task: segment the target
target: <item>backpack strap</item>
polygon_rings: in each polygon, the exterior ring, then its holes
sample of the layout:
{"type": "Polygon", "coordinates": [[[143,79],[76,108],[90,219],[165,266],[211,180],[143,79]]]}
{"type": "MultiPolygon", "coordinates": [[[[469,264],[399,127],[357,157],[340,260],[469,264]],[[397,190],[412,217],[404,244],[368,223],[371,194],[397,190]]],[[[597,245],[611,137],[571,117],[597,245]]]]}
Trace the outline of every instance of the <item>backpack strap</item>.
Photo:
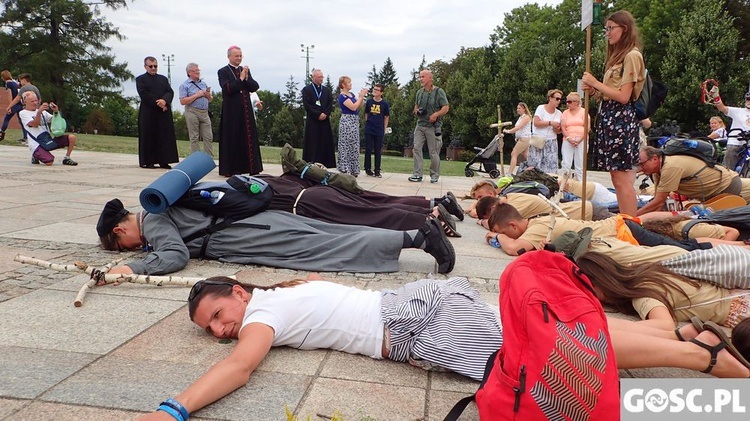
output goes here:
{"type": "Polygon", "coordinates": [[[231,219],[225,219],[217,224],[218,216],[213,216],[211,222],[207,227],[187,236],[182,238],[183,242],[186,244],[198,238],[203,237],[199,254],[200,259],[205,257],[205,252],[211,236],[216,232],[220,231],[230,226],[243,227],[249,228],[270,230],[270,225],[246,223],[241,223],[231,219]]]}
{"type": "MultiPolygon", "coordinates": [[[[444,419],[444,421],[457,421],[468,405],[470,403],[476,399],[476,393],[463,398],[456,403],[444,419]]],[[[492,371],[499,349],[491,354],[486,363],[483,378],[478,388],[478,391],[482,389],[487,381],[492,371]]]]}
{"type": "Polygon", "coordinates": [[[686,240],[689,239],[688,235],[690,230],[697,224],[701,223],[706,221],[698,219],[695,219],[690,221],[682,227],[681,234],[682,238],[686,240]]]}

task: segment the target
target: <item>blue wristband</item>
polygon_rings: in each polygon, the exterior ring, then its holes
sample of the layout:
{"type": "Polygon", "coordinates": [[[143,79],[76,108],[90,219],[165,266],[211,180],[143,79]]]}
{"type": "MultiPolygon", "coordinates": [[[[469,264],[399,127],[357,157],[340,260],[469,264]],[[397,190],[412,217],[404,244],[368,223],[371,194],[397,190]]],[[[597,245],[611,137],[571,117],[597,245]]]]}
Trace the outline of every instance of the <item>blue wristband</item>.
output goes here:
{"type": "Polygon", "coordinates": [[[180,412],[169,406],[165,405],[160,405],[157,409],[157,411],[162,411],[167,413],[173,417],[177,421],[185,421],[182,417],[180,413],[180,412]]]}
{"type": "Polygon", "coordinates": [[[186,408],[173,398],[170,398],[160,404],[165,405],[170,407],[178,411],[182,417],[183,421],[187,421],[189,419],[190,415],[186,408]]]}

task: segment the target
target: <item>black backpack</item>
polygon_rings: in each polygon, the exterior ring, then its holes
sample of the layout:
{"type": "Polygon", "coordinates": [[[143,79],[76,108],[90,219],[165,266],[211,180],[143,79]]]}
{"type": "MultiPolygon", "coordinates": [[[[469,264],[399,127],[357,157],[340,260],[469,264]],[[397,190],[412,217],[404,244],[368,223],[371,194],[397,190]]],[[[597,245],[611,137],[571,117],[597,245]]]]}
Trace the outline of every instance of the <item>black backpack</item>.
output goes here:
{"type": "Polygon", "coordinates": [[[683,135],[678,135],[667,140],[662,147],[664,154],[668,156],[677,155],[685,155],[694,157],[700,159],[705,163],[707,167],[712,168],[717,164],[719,154],[713,143],[699,138],[690,138],[683,135]]]}
{"type": "MultiPolygon", "coordinates": [[[[272,187],[265,181],[257,177],[242,175],[235,175],[222,182],[200,182],[195,184],[181,197],[172,205],[200,211],[212,217],[211,224],[204,229],[183,238],[183,242],[187,243],[199,237],[204,237],[200,255],[204,255],[208,238],[214,233],[221,230],[238,221],[266,210],[269,206],[274,195],[272,187]],[[220,218],[224,220],[217,223],[220,218]]],[[[264,229],[269,229],[270,227],[253,224],[242,224],[250,227],[264,229]]]]}
{"type": "MultiPolygon", "coordinates": [[[[668,89],[666,85],[658,81],[655,81],[651,78],[649,70],[645,70],[645,79],[643,87],[639,96],[634,102],[637,119],[642,120],[651,117],[660,107],[664,102],[668,93],[668,89]]],[[[621,77],[623,76],[624,70],[624,65],[621,69],[621,77]]]]}

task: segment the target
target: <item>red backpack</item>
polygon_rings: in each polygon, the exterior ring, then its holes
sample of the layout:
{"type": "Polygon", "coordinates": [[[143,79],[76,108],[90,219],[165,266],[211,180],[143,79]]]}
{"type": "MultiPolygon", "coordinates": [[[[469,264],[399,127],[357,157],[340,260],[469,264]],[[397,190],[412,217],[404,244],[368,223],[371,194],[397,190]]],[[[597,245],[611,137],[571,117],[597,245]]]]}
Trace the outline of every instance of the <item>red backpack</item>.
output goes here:
{"type": "MultiPolygon", "coordinates": [[[[603,308],[594,293],[590,280],[564,255],[543,250],[524,253],[504,270],[500,279],[500,305],[503,330],[503,343],[498,353],[490,357],[484,379],[475,395],[481,421],[512,420],[620,420],[620,407],[618,370],[603,308]]],[[[458,414],[455,407],[446,419],[457,419],[458,414]]]]}

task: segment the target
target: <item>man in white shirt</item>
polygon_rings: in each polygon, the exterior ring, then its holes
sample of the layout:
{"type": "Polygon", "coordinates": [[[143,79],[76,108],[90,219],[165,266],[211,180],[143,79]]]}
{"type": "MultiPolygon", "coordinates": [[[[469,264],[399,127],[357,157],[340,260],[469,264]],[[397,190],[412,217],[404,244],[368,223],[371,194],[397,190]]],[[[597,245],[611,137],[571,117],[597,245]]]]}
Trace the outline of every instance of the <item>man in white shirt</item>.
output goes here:
{"type": "Polygon", "coordinates": [[[715,97],[713,94],[713,105],[721,112],[732,119],[731,127],[724,158],[723,166],[731,170],[734,170],[740,158],[739,154],[741,146],[741,142],[731,136],[737,132],[732,132],[733,129],[740,129],[744,131],[750,131],[750,89],[744,96],[745,108],[735,107],[727,107],[718,95],[718,87],[716,87],[715,97]]]}
{"type": "Polygon", "coordinates": [[[67,147],[67,151],[62,163],[65,165],[75,166],[79,164],[70,158],[70,156],[76,144],[76,136],[72,134],[66,134],[53,138],[48,128],[53,116],[47,110],[51,110],[56,113],[59,108],[53,103],[43,103],[38,106],[39,100],[33,91],[28,91],[23,93],[24,109],[19,112],[20,117],[24,128],[28,135],[28,145],[32,153],[31,164],[39,164],[40,162],[48,166],[54,165],[54,156],[49,152],[60,148],[67,147]]]}

